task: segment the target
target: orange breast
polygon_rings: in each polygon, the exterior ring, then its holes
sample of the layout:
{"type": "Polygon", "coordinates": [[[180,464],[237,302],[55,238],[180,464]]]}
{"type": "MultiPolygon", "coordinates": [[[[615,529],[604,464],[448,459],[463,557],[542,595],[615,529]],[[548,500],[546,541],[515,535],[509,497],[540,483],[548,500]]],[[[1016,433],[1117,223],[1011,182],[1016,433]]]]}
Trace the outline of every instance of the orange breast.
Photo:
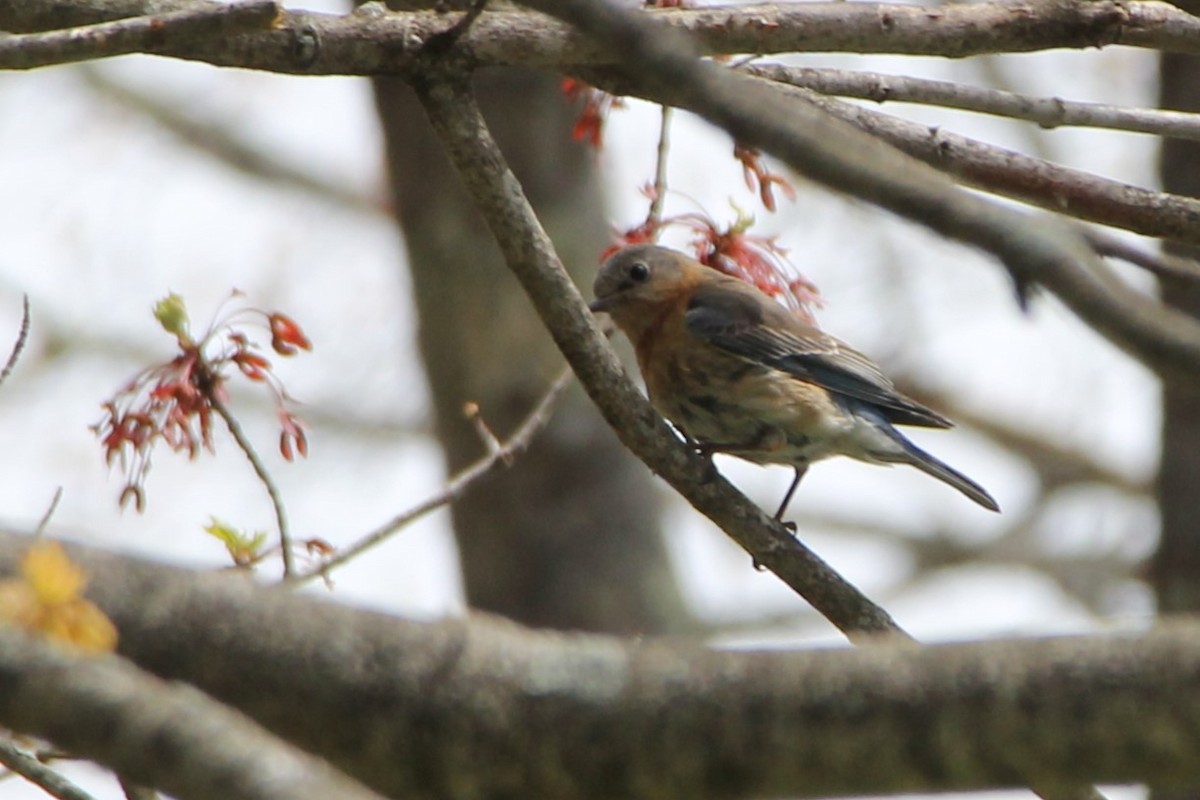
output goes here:
{"type": "Polygon", "coordinates": [[[765,463],[801,463],[825,456],[825,443],[836,436],[849,418],[824,389],[767,366],[728,353],[689,333],[684,324],[684,301],[665,310],[645,328],[635,345],[640,369],[654,407],[696,441],[733,451],[750,460],[765,463]]]}

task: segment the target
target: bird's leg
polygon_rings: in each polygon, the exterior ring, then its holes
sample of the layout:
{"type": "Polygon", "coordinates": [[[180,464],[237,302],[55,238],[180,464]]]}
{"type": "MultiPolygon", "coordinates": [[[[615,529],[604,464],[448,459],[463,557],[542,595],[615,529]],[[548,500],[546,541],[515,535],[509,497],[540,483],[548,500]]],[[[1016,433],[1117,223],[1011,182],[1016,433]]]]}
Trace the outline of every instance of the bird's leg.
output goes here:
{"type": "Polygon", "coordinates": [[[684,429],[676,424],[677,429],[683,437],[687,445],[691,448],[706,461],[707,468],[704,476],[701,481],[706,484],[711,483],[720,476],[713,461],[713,456],[716,451],[711,445],[703,444],[694,438],[684,429]]]}
{"type": "Polygon", "coordinates": [[[780,505],[777,511],[774,515],[773,519],[780,522],[791,531],[795,533],[796,527],[795,522],[782,522],[782,517],[786,510],[802,478],[808,469],[807,465],[794,465],[795,476],[780,505]]]}

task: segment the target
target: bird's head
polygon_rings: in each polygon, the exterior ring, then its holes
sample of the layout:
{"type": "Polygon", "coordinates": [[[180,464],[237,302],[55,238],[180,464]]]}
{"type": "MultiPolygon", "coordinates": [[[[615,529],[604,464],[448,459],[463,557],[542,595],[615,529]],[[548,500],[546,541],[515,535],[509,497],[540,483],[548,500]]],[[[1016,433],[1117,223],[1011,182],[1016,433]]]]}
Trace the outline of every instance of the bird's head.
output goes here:
{"type": "Polygon", "coordinates": [[[693,262],[684,255],[669,249],[652,245],[636,245],[622,249],[609,258],[600,269],[593,286],[595,299],[589,306],[593,312],[608,312],[619,325],[626,329],[626,322],[637,316],[643,316],[647,308],[672,300],[689,285],[693,262]]]}

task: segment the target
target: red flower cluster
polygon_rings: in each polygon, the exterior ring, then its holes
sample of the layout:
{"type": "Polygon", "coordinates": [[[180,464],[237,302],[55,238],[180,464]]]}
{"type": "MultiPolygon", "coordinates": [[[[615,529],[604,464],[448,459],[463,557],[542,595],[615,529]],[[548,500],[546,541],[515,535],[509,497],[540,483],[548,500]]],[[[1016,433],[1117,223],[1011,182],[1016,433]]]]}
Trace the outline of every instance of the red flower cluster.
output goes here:
{"type": "Polygon", "coordinates": [[[755,219],[739,210],[737,220],[723,228],[705,212],[686,213],[660,219],[649,217],[638,225],[618,233],[617,242],[603,252],[602,261],[624,246],[656,242],[662,230],[672,226],[682,226],[694,232],[692,247],[698,261],[751,284],[770,297],[782,300],[785,305],[811,324],[815,324],[813,311],[822,304],[818,288],[801,274],[786,257],[786,251],[779,247],[774,236],[764,236],[748,233],[755,219]]]}
{"type": "MultiPolygon", "coordinates": [[[[273,371],[271,362],[243,332],[234,328],[234,313],[214,323],[198,341],[190,337],[187,313],[181,298],[173,294],[155,305],[155,316],[165,329],[176,337],[180,352],[166,363],[147,368],[134,377],[113,398],[103,403],[104,417],[91,429],[100,437],[108,465],[119,459],[128,478],[119,499],[122,506],[131,500],[139,511],[144,510],[145,500],[143,486],[154,444],[160,440],[173,450],[195,458],[202,448],[213,452],[212,417],[229,400],[226,385],[228,367],[233,365],[250,380],[265,383],[273,390],[282,430],[279,449],[287,460],[307,453],[307,440],[299,419],[286,408],[287,395],[273,371]]],[[[263,318],[270,333],[273,351],[286,357],[313,347],[298,325],[283,313],[246,309],[240,313],[263,318]]]]}

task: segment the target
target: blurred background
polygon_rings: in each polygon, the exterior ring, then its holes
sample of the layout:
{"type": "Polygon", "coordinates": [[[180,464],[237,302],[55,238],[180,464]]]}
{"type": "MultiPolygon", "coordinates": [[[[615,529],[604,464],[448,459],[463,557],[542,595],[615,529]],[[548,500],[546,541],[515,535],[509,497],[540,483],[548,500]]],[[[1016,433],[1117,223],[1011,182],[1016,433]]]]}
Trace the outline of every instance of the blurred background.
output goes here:
{"type": "MultiPolygon", "coordinates": [[[[288,464],[277,453],[278,430],[269,393],[235,378],[230,403],[280,486],[296,538],[320,537],[340,547],[440,490],[447,476],[485,453],[461,406],[473,401],[501,439],[530,412],[562,363],[449,173],[413,99],[399,81],[275,76],[132,56],[96,64],[0,75],[0,343],[16,338],[24,292],[34,316],[27,352],[0,391],[0,523],[31,529],[63,488],[49,530],[90,544],[200,568],[227,566],[223,545],[202,531],[213,517],[244,529],[274,530],[272,507],[245,458],[218,428],[215,455],[154,454],[144,514],[117,509],[124,476],[108,469],[90,425],[101,419],[101,404],[145,366],[170,359],[173,343],[151,316],[152,305],[171,290],[183,296],[199,329],[236,287],[250,306],[286,311],[306,329],[315,350],[276,364],[308,427],[310,457],[288,464]]],[[[1148,625],[1156,603],[1144,577],[1160,528],[1153,487],[1160,447],[1160,398],[1157,380],[1044,296],[1022,315],[1002,269],[991,259],[790,175],[799,197],[769,214],[745,185],[728,136],[677,112],[671,138],[666,214],[702,210],[724,224],[746,209],[824,295],[820,326],[873,357],[906,390],[961,423],[954,431],[913,433],[920,444],[989,488],[1005,511],[993,516],[919,472],[834,460],[811,469],[790,509],[803,540],[923,641],[1148,625]]],[[[842,637],[625,452],[576,386],[528,452],[454,505],[428,516],[306,591],[417,618],[463,613],[468,603],[538,625],[638,633],[693,633],[730,645],[842,644],[842,637]]],[[[511,72],[480,77],[479,92],[499,138],[586,297],[602,250],[647,213],[640,188],[653,178],[660,111],[633,99],[610,115],[599,152],[570,138],[576,114],[555,76],[511,72]]],[[[1112,49],[968,60],[807,56],[793,63],[926,76],[1079,100],[1155,106],[1158,60],[1151,52],[1112,49]]],[[[1137,185],[1157,186],[1158,140],[1147,136],[1037,126],[958,112],[888,104],[883,110],[1137,185]]],[[[718,457],[718,468],[765,508],[774,508],[792,473],[718,457]]],[[[270,562],[258,568],[265,580],[279,575],[270,562]]]]}

